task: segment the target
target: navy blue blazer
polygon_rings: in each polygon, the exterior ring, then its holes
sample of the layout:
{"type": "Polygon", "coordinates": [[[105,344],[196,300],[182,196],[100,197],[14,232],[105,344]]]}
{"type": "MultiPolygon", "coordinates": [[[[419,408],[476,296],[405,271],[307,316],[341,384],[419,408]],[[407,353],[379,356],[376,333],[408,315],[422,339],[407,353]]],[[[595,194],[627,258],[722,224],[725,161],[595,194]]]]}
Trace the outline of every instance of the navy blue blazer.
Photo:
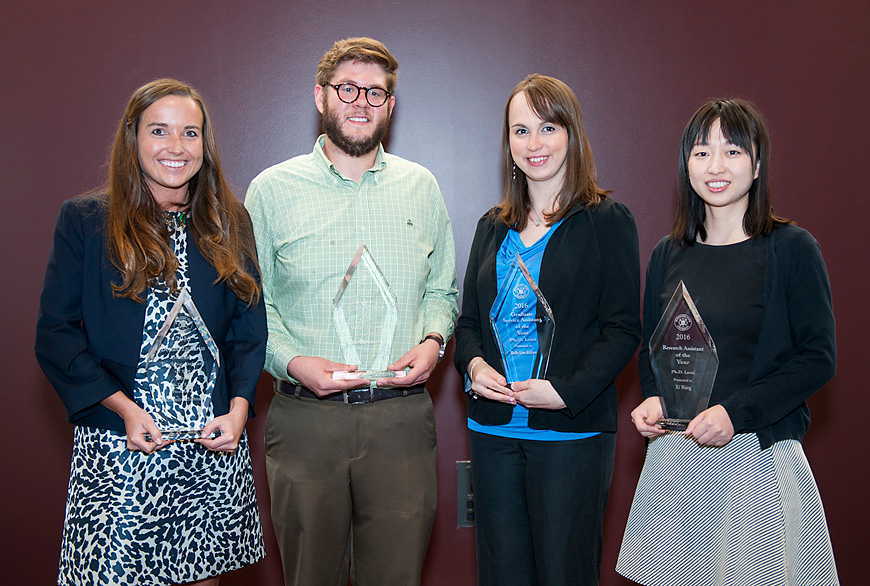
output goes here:
{"type": "MultiPolygon", "coordinates": [[[[126,431],[122,418],[101,404],[102,400],[120,390],[133,400],[133,384],[140,353],[146,304],[112,296],[111,283],[120,283],[120,275],[109,261],[105,234],[107,197],[88,195],[65,201],[59,214],[41,295],[35,347],[38,362],[65,405],[69,422],[86,427],[126,431]]],[[[220,351],[221,363],[213,396],[213,407],[216,416],[227,414],[233,397],[247,398],[253,412],[255,389],[264,364],[267,333],[265,309],[262,301],[250,307],[238,298],[223,282],[217,284],[218,273],[201,254],[188,229],[188,263],[191,295],[220,351]]]]}

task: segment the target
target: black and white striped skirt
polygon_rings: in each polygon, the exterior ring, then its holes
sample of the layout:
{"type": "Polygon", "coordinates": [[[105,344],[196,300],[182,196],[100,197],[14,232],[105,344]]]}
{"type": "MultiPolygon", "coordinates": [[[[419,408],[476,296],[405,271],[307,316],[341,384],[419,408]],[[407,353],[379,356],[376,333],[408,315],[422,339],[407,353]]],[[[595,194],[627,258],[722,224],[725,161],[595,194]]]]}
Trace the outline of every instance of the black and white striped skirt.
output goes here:
{"type": "Polygon", "coordinates": [[[839,583],[824,512],[815,481],[799,441],[793,440],[780,441],[762,452],[756,434],[738,434],[724,447],[703,447],[682,434],[668,433],[650,442],[630,513],[616,569],[619,574],[646,586],[835,586],[839,583]]]}

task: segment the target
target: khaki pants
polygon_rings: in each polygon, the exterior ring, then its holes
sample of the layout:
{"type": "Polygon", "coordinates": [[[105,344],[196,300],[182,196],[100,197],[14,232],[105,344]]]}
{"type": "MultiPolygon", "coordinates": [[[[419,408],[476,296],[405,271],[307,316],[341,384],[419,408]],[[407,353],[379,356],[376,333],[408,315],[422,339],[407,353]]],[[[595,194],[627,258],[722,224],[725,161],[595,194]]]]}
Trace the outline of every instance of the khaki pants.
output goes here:
{"type": "Polygon", "coordinates": [[[347,586],[348,554],[355,586],[409,586],[418,585],[434,518],[437,500],[435,462],[436,436],[433,405],[427,392],[416,395],[358,405],[289,396],[276,392],[266,419],[266,463],[271,495],[272,519],[281,553],[286,586],[347,586]]]}

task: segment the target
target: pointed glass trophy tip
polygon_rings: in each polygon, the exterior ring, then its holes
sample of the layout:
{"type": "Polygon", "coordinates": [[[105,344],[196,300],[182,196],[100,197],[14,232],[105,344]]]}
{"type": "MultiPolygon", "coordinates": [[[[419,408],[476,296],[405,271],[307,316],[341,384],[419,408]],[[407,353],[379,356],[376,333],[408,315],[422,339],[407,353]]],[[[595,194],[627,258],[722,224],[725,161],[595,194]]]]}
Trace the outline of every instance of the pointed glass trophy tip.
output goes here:
{"type": "Polygon", "coordinates": [[[333,374],[333,380],[388,378],[404,375],[387,371],[386,367],[395,359],[392,355],[392,346],[398,318],[398,302],[395,294],[378,264],[365,244],[360,244],[334,299],[332,314],[335,331],[344,363],[356,365],[360,371],[345,374],[345,379],[336,378],[333,374]],[[369,371],[367,375],[362,371],[369,371]]]}
{"type": "Polygon", "coordinates": [[[658,423],[663,429],[683,431],[691,420],[708,406],[719,362],[714,343],[683,281],[680,280],[649,342],[649,353],[650,365],[662,402],[663,418],[658,423]]]}
{"type": "Polygon", "coordinates": [[[555,318],[549,304],[519,253],[517,253],[503,278],[489,313],[491,329],[497,342],[502,363],[507,381],[512,382],[528,378],[545,379],[555,332],[555,318]],[[528,371],[528,356],[534,355],[528,371]]]}

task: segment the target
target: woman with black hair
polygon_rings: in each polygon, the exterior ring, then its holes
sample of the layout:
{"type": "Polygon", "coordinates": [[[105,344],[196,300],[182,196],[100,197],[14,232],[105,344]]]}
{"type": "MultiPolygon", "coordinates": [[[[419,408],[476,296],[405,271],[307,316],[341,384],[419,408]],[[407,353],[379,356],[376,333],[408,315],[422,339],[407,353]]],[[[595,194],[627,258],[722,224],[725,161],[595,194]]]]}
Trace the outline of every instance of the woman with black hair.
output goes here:
{"type": "Polygon", "coordinates": [[[644,337],[638,362],[644,401],[631,413],[632,421],[648,442],[646,458],[631,510],[617,566],[618,573],[646,586],[810,585],[827,586],[839,584],[821,499],[800,443],[810,423],[806,400],[834,375],[836,358],[834,321],[828,277],[818,242],[806,231],[772,213],[769,183],[770,141],[764,119],[750,103],[737,99],[711,101],[698,110],[685,128],[680,145],[677,212],[672,233],[658,243],[648,264],[644,300],[644,337]],[[708,408],[693,418],[684,432],[667,432],[657,423],[664,413],[650,364],[649,340],[679,282],[683,280],[716,345],[720,362],[708,408]]]}

